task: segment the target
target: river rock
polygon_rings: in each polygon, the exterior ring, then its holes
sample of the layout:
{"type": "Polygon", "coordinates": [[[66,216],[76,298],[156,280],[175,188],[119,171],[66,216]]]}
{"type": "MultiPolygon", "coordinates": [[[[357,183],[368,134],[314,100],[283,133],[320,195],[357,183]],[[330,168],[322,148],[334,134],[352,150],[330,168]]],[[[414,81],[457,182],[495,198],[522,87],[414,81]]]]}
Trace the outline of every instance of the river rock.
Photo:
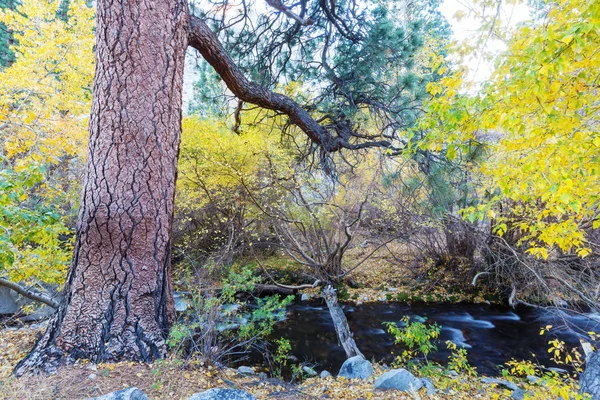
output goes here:
{"type": "Polygon", "coordinates": [[[581,393],[585,393],[590,394],[593,399],[597,399],[600,398],[600,352],[595,352],[588,356],[586,360],[586,364],[584,372],[580,376],[580,389],[581,393]]]}
{"type": "Polygon", "coordinates": [[[385,373],[378,378],[375,383],[375,389],[384,390],[388,390],[392,389],[409,392],[416,392],[423,386],[423,382],[405,369],[394,369],[385,373]]]}
{"type": "Polygon", "coordinates": [[[302,294],[301,299],[301,301],[306,301],[310,300],[310,295],[306,294],[302,294]]]}
{"type": "Polygon", "coordinates": [[[332,375],[329,371],[325,370],[323,370],[320,374],[320,378],[324,379],[328,377],[331,377],[332,375]]]}
{"type": "Polygon", "coordinates": [[[14,314],[18,312],[20,308],[11,295],[11,290],[5,287],[0,287],[0,314],[14,314]]]}
{"type": "Polygon", "coordinates": [[[246,375],[251,375],[255,374],[254,368],[245,366],[241,366],[237,369],[238,373],[246,375]]]}
{"type": "Polygon", "coordinates": [[[426,378],[421,378],[421,381],[425,387],[428,395],[431,396],[435,395],[437,391],[433,383],[430,379],[425,377],[426,378]]]}
{"type": "Polygon", "coordinates": [[[135,387],[131,387],[129,388],[109,393],[105,395],[96,397],[89,400],[150,400],[141,390],[135,387]]]}
{"type": "Polygon", "coordinates": [[[237,389],[214,388],[203,392],[192,395],[188,400],[256,400],[256,398],[251,394],[245,391],[237,389]]]}
{"type": "Polygon", "coordinates": [[[487,384],[495,384],[501,386],[503,386],[513,391],[518,391],[521,389],[514,383],[506,380],[502,380],[495,378],[487,377],[483,377],[482,379],[481,377],[481,382],[487,384]]]}
{"type": "Polygon", "coordinates": [[[362,356],[353,356],[355,357],[348,358],[343,364],[337,376],[342,376],[351,379],[357,379],[355,378],[365,379],[369,378],[373,373],[374,371],[371,363],[362,356]]]}

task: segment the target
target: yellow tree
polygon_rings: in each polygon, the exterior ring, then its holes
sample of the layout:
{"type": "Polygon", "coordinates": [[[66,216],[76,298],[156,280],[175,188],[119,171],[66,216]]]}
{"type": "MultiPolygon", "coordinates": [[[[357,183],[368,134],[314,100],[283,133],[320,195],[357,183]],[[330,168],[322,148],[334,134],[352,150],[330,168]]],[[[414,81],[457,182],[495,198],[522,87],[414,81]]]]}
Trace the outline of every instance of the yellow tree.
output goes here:
{"type": "Polygon", "coordinates": [[[421,143],[422,147],[445,151],[452,159],[474,141],[487,140],[491,156],[481,169],[488,179],[487,192],[495,194],[478,207],[467,210],[468,216],[497,218],[497,232],[502,234],[508,221],[498,215],[496,205],[501,201],[509,201],[512,206],[510,221],[522,232],[521,244],[526,246],[530,253],[545,259],[554,248],[566,252],[575,250],[580,257],[587,256],[599,246],[585,233],[600,226],[598,211],[600,187],[600,147],[598,90],[600,83],[600,8],[595,1],[579,0],[559,0],[546,3],[544,15],[523,24],[511,32],[506,51],[497,57],[495,71],[476,96],[465,95],[464,69],[437,83],[430,84],[429,91],[434,97],[428,105],[429,117],[422,119],[420,128],[430,131],[429,139],[421,143]]]}

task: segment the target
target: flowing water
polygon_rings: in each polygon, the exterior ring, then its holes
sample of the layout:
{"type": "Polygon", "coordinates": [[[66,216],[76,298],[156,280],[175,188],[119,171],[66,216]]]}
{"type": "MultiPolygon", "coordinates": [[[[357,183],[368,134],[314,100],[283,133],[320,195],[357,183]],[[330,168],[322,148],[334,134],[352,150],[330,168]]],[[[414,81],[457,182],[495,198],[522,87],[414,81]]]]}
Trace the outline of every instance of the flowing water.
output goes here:
{"type": "MultiPolygon", "coordinates": [[[[527,308],[512,309],[505,307],[482,304],[448,304],[442,303],[410,304],[395,302],[378,302],[359,305],[343,305],[344,310],[358,346],[367,358],[389,363],[394,359],[392,352],[401,353],[401,348],[395,345],[392,336],[386,333],[383,323],[389,321],[399,323],[402,317],[408,315],[413,319],[428,323],[436,323],[441,326],[440,338],[437,344],[438,350],[429,356],[430,360],[445,364],[450,353],[445,344],[447,339],[467,349],[469,362],[480,374],[497,375],[500,371],[500,366],[513,358],[519,360],[534,360],[547,367],[557,366],[550,360],[547,342],[557,336],[571,347],[579,345],[579,340],[574,331],[564,328],[540,337],[540,327],[552,324],[556,327],[564,325],[564,319],[535,309],[527,308]]],[[[336,374],[346,357],[343,349],[338,345],[335,331],[327,307],[323,301],[299,302],[288,307],[286,318],[276,326],[273,337],[283,337],[291,340],[292,354],[301,361],[309,361],[318,365],[317,370],[326,369],[336,374]]],[[[568,318],[569,323],[584,331],[600,331],[600,327],[585,318],[568,318]]]]}

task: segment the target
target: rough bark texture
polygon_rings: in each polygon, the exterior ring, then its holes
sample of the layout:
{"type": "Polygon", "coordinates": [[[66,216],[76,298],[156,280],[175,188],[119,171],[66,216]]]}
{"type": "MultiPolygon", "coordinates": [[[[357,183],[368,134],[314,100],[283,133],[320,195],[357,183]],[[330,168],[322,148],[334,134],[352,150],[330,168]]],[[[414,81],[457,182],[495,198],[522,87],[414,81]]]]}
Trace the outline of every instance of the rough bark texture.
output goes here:
{"type": "Polygon", "coordinates": [[[174,309],[169,273],[170,265],[170,247],[177,160],[180,140],[183,69],[187,37],[188,10],[185,0],[99,0],[97,4],[96,61],[93,102],[89,131],[89,150],[77,229],[77,237],[73,260],[63,292],[64,298],[55,317],[51,320],[48,329],[31,352],[14,370],[17,375],[33,370],[52,370],[56,364],[84,357],[95,362],[127,359],[147,361],[165,355],[165,343],[174,309]]]}
{"type": "Polygon", "coordinates": [[[354,340],[346,318],[338,302],[335,290],[332,286],[327,286],[322,293],[331,315],[338,338],[339,342],[344,349],[348,358],[356,356],[360,356],[364,358],[364,356],[358,348],[354,340]]]}

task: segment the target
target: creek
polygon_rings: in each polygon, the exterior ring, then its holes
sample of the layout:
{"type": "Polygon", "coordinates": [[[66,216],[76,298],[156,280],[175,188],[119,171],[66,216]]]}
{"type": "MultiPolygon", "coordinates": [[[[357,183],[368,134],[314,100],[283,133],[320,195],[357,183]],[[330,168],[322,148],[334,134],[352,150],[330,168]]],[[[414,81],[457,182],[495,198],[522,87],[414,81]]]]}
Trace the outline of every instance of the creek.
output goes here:
{"type": "MultiPolygon", "coordinates": [[[[416,320],[429,324],[436,323],[441,327],[440,337],[437,343],[438,350],[429,355],[429,360],[445,365],[451,352],[446,347],[447,339],[468,350],[469,363],[476,367],[479,374],[493,376],[499,374],[504,363],[512,359],[534,361],[546,367],[566,368],[564,365],[556,365],[550,358],[548,341],[557,338],[564,341],[569,348],[579,346],[579,338],[575,330],[600,332],[600,325],[583,317],[568,317],[531,308],[521,307],[515,310],[502,306],[483,304],[469,304],[423,303],[411,304],[396,302],[374,302],[359,305],[345,304],[343,308],[358,346],[367,358],[386,363],[393,362],[394,354],[400,354],[402,348],[394,343],[392,336],[385,331],[384,321],[396,322],[400,327],[402,317],[407,315],[416,320]],[[554,326],[551,332],[541,336],[540,328],[550,324],[554,326]]],[[[283,337],[289,339],[292,346],[292,354],[300,361],[307,361],[316,364],[316,371],[327,369],[335,375],[346,358],[344,351],[338,344],[333,324],[324,301],[297,302],[287,307],[286,318],[276,325],[272,338],[283,337]]]]}

